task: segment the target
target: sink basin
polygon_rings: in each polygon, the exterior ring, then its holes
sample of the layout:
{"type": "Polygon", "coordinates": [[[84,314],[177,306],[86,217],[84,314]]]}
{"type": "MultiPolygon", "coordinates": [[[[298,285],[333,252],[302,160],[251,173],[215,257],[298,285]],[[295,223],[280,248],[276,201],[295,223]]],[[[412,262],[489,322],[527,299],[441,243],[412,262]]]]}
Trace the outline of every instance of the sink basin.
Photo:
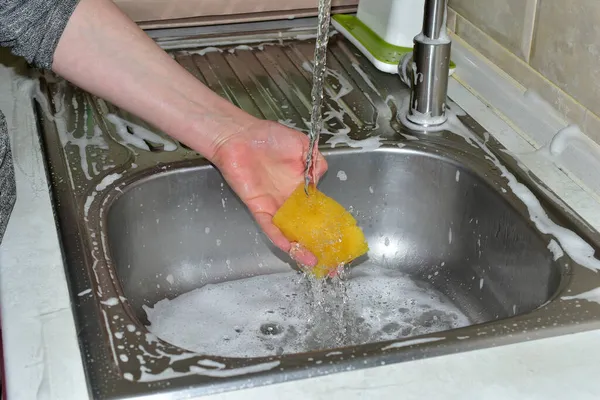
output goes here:
{"type": "MultiPolygon", "coordinates": [[[[532,311],[548,301],[558,289],[564,269],[554,258],[547,242],[499,190],[463,165],[447,157],[422,150],[393,146],[367,152],[344,150],[327,152],[329,170],[319,187],[354,213],[371,247],[368,256],[354,262],[349,280],[365,271],[384,274],[387,270],[402,273],[385,279],[409,279],[429,286],[423,293],[443,295],[464,318],[460,325],[478,324],[532,311]]],[[[293,265],[284,254],[274,251],[242,204],[224,182],[217,170],[209,165],[177,169],[138,180],[113,202],[107,215],[107,242],[123,292],[137,319],[147,325],[148,321],[144,306],[151,307],[160,300],[173,298],[201,287],[258,276],[290,272],[293,265]]],[[[449,319],[448,313],[432,311],[426,303],[405,327],[410,330],[387,336],[399,338],[422,332],[423,324],[433,324],[425,317],[449,319]]],[[[398,293],[374,293],[364,306],[370,310],[383,301],[398,301],[398,293]]],[[[387,311],[397,313],[390,323],[401,322],[404,313],[397,309],[411,307],[407,293],[406,304],[396,304],[387,311]]],[[[254,320],[263,318],[266,325],[274,316],[270,314],[254,315],[254,320]]],[[[440,329],[453,327],[451,318],[445,323],[438,320],[440,329]]],[[[221,302],[222,306],[249,307],[243,304],[229,304],[225,298],[221,302]]],[[[212,330],[218,323],[207,319],[205,329],[212,330]]],[[[244,325],[244,320],[232,320],[231,327],[244,325]]],[[[297,289],[304,290],[301,283],[296,283],[297,289]]],[[[228,293],[218,291],[219,295],[227,297],[228,293]]],[[[175,331],[168,336],[178,338],[175,331]]],[[[318,347],[304,350],[322,350],[318,347]]]]}
{"type": "MultiPolygon", "coordinates": [[[[449,100],[455,131],[417,133],[401,125],[399,110],[409,93],[396,76],[377,71],[351,44],[337,34],[330,39],[325,105],[325,131],[319,144],[330,166],[319,187],[354,213],[369,242],[370,253],[352,263],[344,280],[320,284],[304,278],[289,259],[271,246],[216,169],[196,153],[149,127],[133,116],[54,77],[43,75],[40,84],[48,101],[38,100],[39,121],[89,391],[97,399],[155,398],[184,398],[465,351],[600,328],[600,306],[568,297],[600,287],[594,254],[600,254],[600,236],[524,169],[480,125],[449,100]]],[[[192,37],[169,37],[158,40],[178,62],[220,95],[252,114],[303,130],[310,111],[310,67],[315,42],[304,38],[315,30],[302,21],[287,21],[278,29],[241,25],[192,37]]]]}

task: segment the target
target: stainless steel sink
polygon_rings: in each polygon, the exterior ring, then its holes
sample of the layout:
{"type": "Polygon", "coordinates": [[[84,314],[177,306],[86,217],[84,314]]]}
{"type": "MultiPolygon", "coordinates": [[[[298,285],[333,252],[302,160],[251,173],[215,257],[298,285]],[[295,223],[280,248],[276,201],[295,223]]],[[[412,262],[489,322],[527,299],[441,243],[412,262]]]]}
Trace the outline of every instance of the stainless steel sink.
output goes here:
{"type": "MultiPolygon", "coordinates": [[[[374,151],[333,150],[326,153],[330,169],[320,184],[320,189],[354,211],[371,249],[368,256],[352,265],[355,270],[368,263],[403,272],[418,281],[427,282],[451,299],[468,317],[472,325],[530,312],[549,300],[558,288],[566,267],[554,261],[546,240],[518,212],[515,199],[505,196],[490,182],[475,174],[466,160],[461,164],[449,157],[436,154],[435,149],[387,146],[374,151]],[[341,180],[336,176],[340,170],[348,180],[341,180]]],[[[141,178],[137,177],[112,204],[107,215],[107,243],[123,292],[139,321],[147,321],[142,305],[151,306],[165,298],[172,298],[204,285],[262,275],[289,271],[293,264],[268,244],[246,209],[211,165],[185,167],[141,178]]]]}
{"type": "MultiPolygon", "coordinates": [[[[484,147],[474,146],[461,136],[447,131],[423,135],[406,129],[398,120],[399,101],[409,93],[396,77],[377,72],[345,39],[335,35],[330,45],[327,106],[327,135],[323,135],[321,145],[330,167],[321,184],[322,190],[353,211],[370,244],[369,255],[354,262],[348,280],[359,279],[370,266],[377,265],[385,281],[408,278],[427,293],[435,293],[466,318],[459,324],[433,325],[427,318],[412,322],[414,329],[391,329],[386,336],[343,342],[338,347],[322,342],[291,353],[265,342],[265,356],[227,357],[210,351],[198,352],[153,334],[146,311],[157,303],[212,284],[233,282],[271,274],[289,274],[291,280],[299,277],[287,256],[273,249],[217,171],[194,152],[177,143],[175,151],[166,151],[163,135],[134,144],[131,138],[143,123],[111,105],[51,77],[42,77],[43,91],[53,102],[40,100],[38,110],[81,345],[90,391],[97,398],[181,398],[362,368],[576,332],[600,327],[600,306],[560,299],[566,293],[579,293],[600,286],[598,273],[582,266],[556,247],[557,237],[539,232],[525,204],[514,194],[490,153],[535,194],[551,220],[588,242],[599,253],[600,237],[522,168],[467,114],[459,118],[484,147]],[[113,125],[114,115],[125,119],[125,125],[113,125]],[[367,138],[369,146],[356,148],[367,138]]],[[[310,75],[307,69],[315,42],[296,38],[310,31],[296,28],[165,39],[158,41],[173,52],[175,59],[217,92],[253,114],[301,128],[309,112],[310,75]],[[210,45],[221,45],[222,51],[198,51],[210,45]],[[241,41],[252,46],[236,47],[241,41]]],[[[272,320],[256,315],[256,327],[272,320]]],[[[346,325],[359,329],[362,321],[354,319],[346,325]]],[[[386,293],[371,301],[386,302],[386,293]]],[[[394,307],[402,314],[402,303],[394,307]]]]}

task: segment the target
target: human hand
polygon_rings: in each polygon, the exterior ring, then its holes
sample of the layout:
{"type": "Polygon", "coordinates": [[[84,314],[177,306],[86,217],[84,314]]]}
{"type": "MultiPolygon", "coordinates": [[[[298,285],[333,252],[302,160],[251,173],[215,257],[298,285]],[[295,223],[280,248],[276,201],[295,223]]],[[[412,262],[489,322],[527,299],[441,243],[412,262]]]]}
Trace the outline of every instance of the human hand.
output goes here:
{"type": "MultiPolygon", "coordinates": [[[[255,122],[219,141],[211,161],[217,166],[230,186],[247,206],[258,223],[273,244],[290,255],[296,262],[309,267],[316,266],[317,258],[307,250],[289,241],[273,223],[272,219],[276,212],[304,180],[305,159],[309,149],[309,138],[302,133],[271,121],[256,120],[255,122]]],[[[327,170],[327,164],[323,156],[318,152],[315,173],[320,178],[327,170]]]]}

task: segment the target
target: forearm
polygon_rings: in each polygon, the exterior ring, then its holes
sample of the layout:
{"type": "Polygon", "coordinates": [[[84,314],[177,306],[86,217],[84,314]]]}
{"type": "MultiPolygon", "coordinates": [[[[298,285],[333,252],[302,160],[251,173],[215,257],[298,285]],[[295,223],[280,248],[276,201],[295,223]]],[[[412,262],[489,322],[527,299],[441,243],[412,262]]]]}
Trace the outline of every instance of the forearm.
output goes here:
{"type": "Polygon", "coordinates": [[[218,143],[225,137],[240,130],[254,122],[253,118],[213,92],[190,74],[159,47],[109,0],[82,0],[75,10],[67,25],[54,54],[53,71],[80,87],[136,115],[211,159],[218,143]]]}

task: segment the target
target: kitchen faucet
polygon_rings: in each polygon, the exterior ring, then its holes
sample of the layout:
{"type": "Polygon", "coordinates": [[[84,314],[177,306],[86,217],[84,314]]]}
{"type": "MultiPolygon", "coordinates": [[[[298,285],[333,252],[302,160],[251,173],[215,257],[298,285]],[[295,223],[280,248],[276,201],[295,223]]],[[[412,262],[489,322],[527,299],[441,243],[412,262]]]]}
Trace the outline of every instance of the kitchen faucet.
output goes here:
{"type": "Polygon", "coordinates": [[[412,52],[408,53],[401,58],[398,68],[402,80],[411,88],[409,105],[406,118],[412,123],[425,128],[440,125],[446,122],[446,101],[450,63],[451,40],[446,31],[447,5],[447,0],[425,0],[425,6],[422,32],[414,38],[414,47],[412,52]]]}

